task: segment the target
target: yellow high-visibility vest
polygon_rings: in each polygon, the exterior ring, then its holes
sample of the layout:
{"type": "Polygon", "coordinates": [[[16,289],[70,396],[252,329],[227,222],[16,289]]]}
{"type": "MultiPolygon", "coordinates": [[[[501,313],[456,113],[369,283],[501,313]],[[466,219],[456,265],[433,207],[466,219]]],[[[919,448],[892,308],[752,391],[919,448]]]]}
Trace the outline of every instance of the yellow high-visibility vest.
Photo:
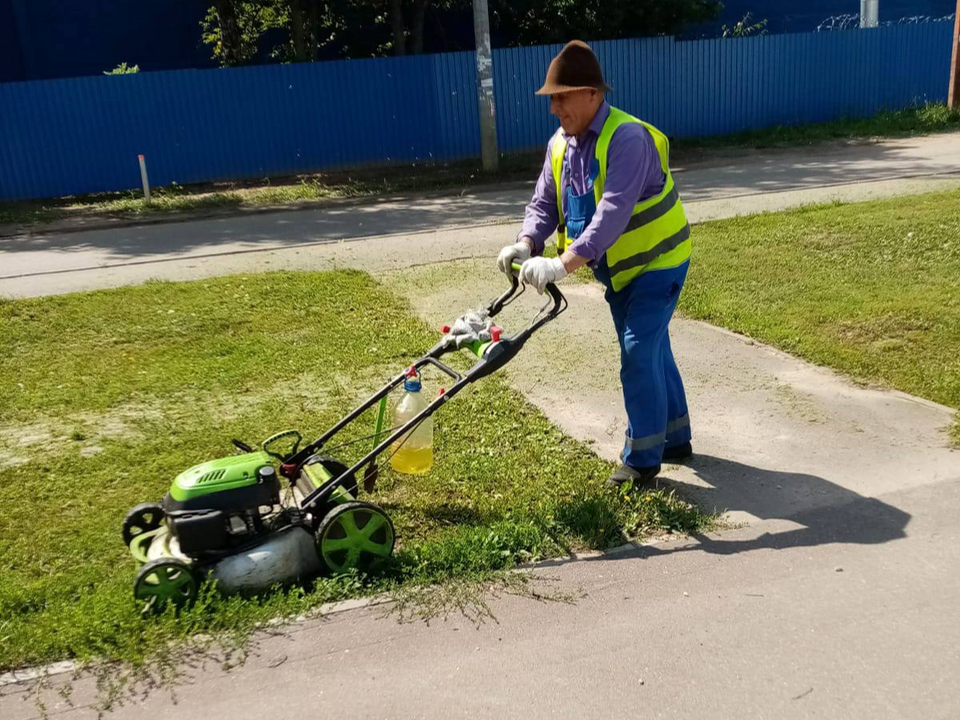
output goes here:
{"type": "MultiPolygon", "coordinates": [[[[605,253],[614,292],[625,287],[636,277],[647,271],[677,267],[687,261],[691,253],[690,228],[669,167],[669,142],[667,137],[653,126],[615,108],[611,107],[596,144],[596,157],[599,163],[599,174],[594,183],[595,198],[598,206],[602,197],[607,168],[607,158],[610,141],[616,129],[623,124],[633,122],[642,124],[653,137],[666,181],[660,193],[637,204],[623,233],[605,253]]],[[[567,145],[562,133],[558,131],[552,147],[552,169],[557,195],[557,202],[560,220],[557,235],[557,254],[561,254],[573,243],[566,238],[561,187],[562,171],[567,145]]]]}

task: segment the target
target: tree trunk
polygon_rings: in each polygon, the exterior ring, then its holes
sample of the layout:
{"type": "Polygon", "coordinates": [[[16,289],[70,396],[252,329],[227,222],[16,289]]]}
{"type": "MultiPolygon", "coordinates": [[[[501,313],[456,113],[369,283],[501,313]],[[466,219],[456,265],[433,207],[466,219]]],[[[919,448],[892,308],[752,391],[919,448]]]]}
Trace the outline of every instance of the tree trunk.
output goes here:
{"type": "Polygon", "coordinates": [[[297,62],[304,62],[307,58],[307,54],[304,42],[304,33],[303,10],[301,0],[290,0],[291,26],[291,32],[294,49],[294,57],[297,62]]]}
{"type": "Polygon", "coordinates": [[[321,42],[321,33],[319,13],[319,0],[309,0],[310,10],[309,8],[310,27],[312,31],[312,36],[310,40],[310,49],[309,56],[312,61],[317,59],[319,47],[321,42]]]}
{"type": "Polygon", "coordinates": [[[406,54],[405,30],[403,20],[401,0],[390,0],[390,7],[394,47],[394,54],[397,56],[402,56],[406,54]]]}
{"type": "Polygon", "coordinates": [[[411,24],[412,46],[412,54],[418,55],[423,53],[424,41],[424,35],[425,13],[427,5],[427,0],[417,0],[414,5],[413,16],[411,24]]]}
{"type": "Polygon", "coordinates": [[[225,66],[235,66],[241,64],[243,59],[242,46],[242,40],[234,0],[216,0],[215,5],[220,25],[222,51],[221,58],[221,64],[225,66]]]}

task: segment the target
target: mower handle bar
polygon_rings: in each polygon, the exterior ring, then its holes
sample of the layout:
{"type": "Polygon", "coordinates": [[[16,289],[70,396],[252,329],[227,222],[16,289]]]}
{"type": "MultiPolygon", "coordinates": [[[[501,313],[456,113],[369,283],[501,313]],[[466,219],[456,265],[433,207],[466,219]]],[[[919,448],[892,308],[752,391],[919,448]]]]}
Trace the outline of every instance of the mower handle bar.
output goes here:
{"type": "MultiPolygon", "coordinates": [[[[339,476],[332,478],[304,498],[301,507],[305,508],[328,497],[344,478],[357,472],[389,447],[398,439],[432,414],[467,385],[498,370],[516,355],[534,332],[566,310],[568,304],[564,295],[554,283],[548,283],[546,289],[553,301],[543,307],[528,327],[514,335],[502,337],[499,342],[491,342],[476,364],[464,376],[438,360],[442,355],[457,351],[457,347],[441,341],[425,355],[391,380],[366,401],[338,422],[318,439],[295,453],[285,461],[283,468],[298,469],[301,464],[318,451],[335,435],[403,383],[410,368],[417,370],[427,365],[432,365],[455,381],[448,391],[443,392],[411,420],[393,431],[370,452],[339,476]]],[[[523,291],[517,277],[520,265],[513,263],[510,289],[490,303],[487,308],[488,316],[493,317],[523,291]]]]}
{"type": "MultiPolygon", "coordinates": [[[[513,261],[509,277],[511,287],[487,306],[488,317],[494,317],[507,305],[524,292],[518,279],[522,264],[513,261]]],[[[554,283],[548,283],[545,288],[546,292],[550,295],[553,301],[552,315],[550,319],[564,310],[567,302],[562,293],[554,283]]],[[[542,311],[548,309],[544,307],[542,311]]]]}

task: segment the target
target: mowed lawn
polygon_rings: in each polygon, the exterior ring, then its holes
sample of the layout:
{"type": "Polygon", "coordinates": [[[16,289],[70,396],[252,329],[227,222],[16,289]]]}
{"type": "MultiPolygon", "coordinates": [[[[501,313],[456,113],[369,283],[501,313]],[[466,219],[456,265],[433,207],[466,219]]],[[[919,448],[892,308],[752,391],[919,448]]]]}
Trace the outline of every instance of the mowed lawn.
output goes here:
{"type": "MultiPolygon", "coordinates": [[[[956,408],[960,406],[960,190],[858,204],[822,206],[708,223],[693,228],[694,256],[679,308],[684,314],[740,332],[807,359],[837,369],[863,381],[901,390],[956,408]]],[[[953,425],[953,442],[960,442],[960,424],[953,425]]]]}
{"type": "MultiPolygon", "coordinates": [[[[4,346],[0,366],[0,670],[66,658],[103,658],[142,662],[174,640],[196,635],[242,635],[264,620],[300,613],[325,601],[400,588],[452,581],[480,582],[520,562],[580,548],[601,548],[622,542],[625,536],[699,529],[712,520],[663,490],[616,498],[602,489],[611,467],[583,445],[566,437],[495,375],[456,396],[435,418],[436,467],[426,476],[402,477],[385,468],[374,501],[386,508],[395,522],[399,546],[396,561],[379,577],[330,579],[252,599],[208,597],[180,617],[142,618],[131,594],[136,565],[121,540],[120,525],[126,511],[139,502],[160,500],[177,473],[199,462],[232,453],[231,437],[255,444],[281,429],[296,428],[312,439],[436,342],[437,336],[414,318],[407,304],[362,272],[342,271],[319,273],[277,273],[229,277],[190,283],[161,283],[76,295],[0,302],[4,346]]],[[[343,440],[373,433],[373,415],[363,418],[343,440]]],[[[355,461],[370,445],[366,442],[331,453],[355,461]]],[[[437,393],[442,379],[426,374],[426,392],[437,393]]]]}

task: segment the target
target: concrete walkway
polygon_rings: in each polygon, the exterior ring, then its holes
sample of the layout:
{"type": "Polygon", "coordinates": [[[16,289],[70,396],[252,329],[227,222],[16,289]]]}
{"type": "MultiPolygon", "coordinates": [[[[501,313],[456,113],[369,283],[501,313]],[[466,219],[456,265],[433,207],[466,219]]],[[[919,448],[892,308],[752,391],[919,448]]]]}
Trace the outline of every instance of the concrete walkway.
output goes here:
{"type": "MultiPolygon", "coordinates": [[[[496,620],[477,626],[457,615],[432,623],[399,624],[379,607],[342,613],[259,639],[255,658],[228,673],[214,664],[188,669],[182,686],[133,698],[115,717],[189,718],[351,714],[356,717],[418,718],[587,717],[620,718],[952,718],[960,716],[955,680],[960,670],[960,452],[949,449],[946,433],[953,411],[903,394],[856,386],[838,375],[704,323],[679,320],[672,325],[672,342],[688,388],[697,455],[687,467],[666,466],[662,481],[705,507],[721,510],[740,527],[711,535],[640,547],[584,560],[547,563],[536,571],[550,590],[573,593],[575,603],[539,602],[511,597],[490,600],[496,620]]],[[[277,267],[360,266],[374,271],[434,325],[494,294],[502,282],[487,257],[515,233],[515,227],[490,225],[280,250],[40,276],[27,294],[63,291],[81,275],[103,286],[139,281],[161,266],[173,278],[277,267]]],[[[510,382],[572,436],[588,441],[603,457],[614,458],[622,441],[624,419],[619,397],[617,347],[607,309],[596,286],[565,283],[570,311],[535,337],[506,371],[510,382]]],[[[77,682],[71,708],[54,690],[45,694],[53,717],[92,718],[93,682],[77,682]]],[[[0,715],[11,720],[38,716],[22,686],[0,687],[0,715]]],[[[539,306],[529,295],[502,318],[508,330],[539,306]]],[[[740,213],[772,201],[766,193],[730,206],[740,213]]],[[[719,209],[727,199],[714,197],[694,207],[719,209]]],[[[864,185],[844,188],[850,198],[863,196],[864,185]]],[[[899,180],[885,190],[904,189],[899,180]]]]}
{"type": "MultiPolygon", "coordinates": [[[[501,244],[513,236],[533,186],[512,186],[503,190],[455,196],[377,200],[368,204],[244,216],[55,235],[43,234],[0,238],[0,296],[25,296],[78,291],[140,282],[150,278],[181,280],[235,272],[250,272],[282,268],[321,268],[358,263],[372,269],[462,256],[494,254],[501,244]],[[393,256],[391,247],[404,247],[400,257],[393,256]],[[378,238],[376,243],[350,241],[378,238]],[[470,227],[470,233],[449,234],[470,227]]],[[[850,201],[960,187],[960,133],[878,143],[846,143],[806,149],[712,154],[708,160],[678,169],[677,182],[693,222],[836,200],[850,201]]]]}

